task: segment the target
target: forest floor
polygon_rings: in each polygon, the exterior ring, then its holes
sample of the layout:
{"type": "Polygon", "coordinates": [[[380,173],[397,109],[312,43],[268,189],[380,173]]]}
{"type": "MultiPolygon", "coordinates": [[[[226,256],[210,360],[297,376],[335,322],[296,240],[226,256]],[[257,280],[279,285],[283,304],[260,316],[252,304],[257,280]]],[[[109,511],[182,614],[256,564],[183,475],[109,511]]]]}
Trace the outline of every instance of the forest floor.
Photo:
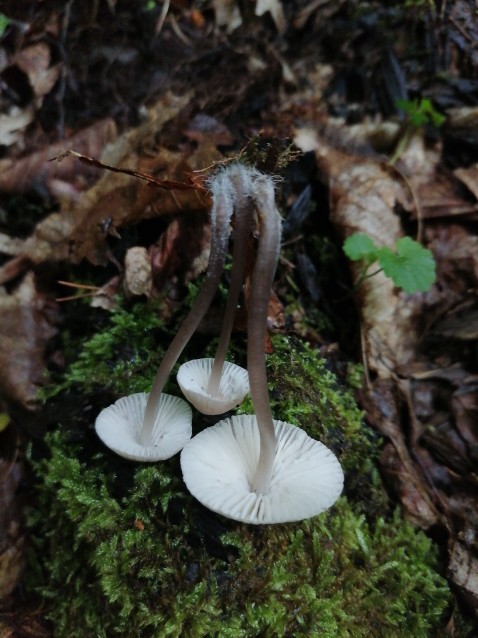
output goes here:
{"type": "MultiPolygon", "coordinates": [[[[209,241],[207,176],[235,157],[277,177],[277,202],[283,217],[283,249],[269,308],[268,326],[271,335],[286,335],[310,343],[342,383],[354,377],[355,397],[380,444],[378,466],[391,502],[400,505],[403,516],[435,542],[454,599],[441,618],[441,635],[475,635],[478,601],[478,20],[471,1],[385,3],[335,0],[170,2],[110,0],[24,2],[0,1],[0,416],[0,637],[52,635],[43,610],[48,604],[26,594],[22,582],[26,557],[25,511],[35,498],[34,478],[24,451],[58,426],[60,409],[45,402],[49,387],[74,387],[71,365],[85,341],[106,328],[111,313],[153,303],[158,320],[171,329],[207,263],[209,241]],[[362,250],[362,260],[351,262],[343,251],[344,240],[359,232],[393,255],[388,267],[362,250]],[[406,255],[397,243],[407,235],[432,252],[406,255]],[[126,168],[129,173],[109,171],[105,166],[126,168]]],[[[218,332],[218,309],[213,309],[202,332],[206,340],[218,332]]],[[[95,410],[119,387],[97,391],[95,410]]],[[[238,315],[234,329],[241,335],[246,319],[238,315]]]]}

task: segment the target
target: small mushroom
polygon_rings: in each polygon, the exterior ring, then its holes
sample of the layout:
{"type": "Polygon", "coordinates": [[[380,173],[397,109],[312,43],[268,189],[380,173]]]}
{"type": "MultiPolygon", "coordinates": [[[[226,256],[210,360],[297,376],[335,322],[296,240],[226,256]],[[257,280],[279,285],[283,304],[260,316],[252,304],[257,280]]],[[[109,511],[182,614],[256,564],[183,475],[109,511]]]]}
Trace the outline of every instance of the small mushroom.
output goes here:
{"type": "Polygon", "coordinates": [[[148,397],[148,393],[137,393],[121,398],[100,413],[95,424],[96,431],[102,442],[119,455],[131,460],[150,462],[167,459],[179,452],[190,439],[192,432],[191,426],[192,414],[190,406],[182,399],[166,394],[161,395],[152,432],[151,445],[145,446],[140,441],[140,435],[148,397]]]}
{"type": "Polygon", "coordinates": [[[225,361],[236,310],[243,283],[248,241],[253,211],[251,199],[252,185],[252,177],[258,172],[239,164],[228,167],[227,174],[234,192],[234,212],[235,216],[234,241],[230,284],[225,312],[217,350],[214,359],[199,359],[185,363],[179,368],[177,380],[186,398],[203,414],[212,415],[222,414],[240,404],[249,390],[247,371],[231,363],[225,361]]]}
{"type": "Polygon", "coordinates": [[[215,415],[222,414],[238,406],[249,391],[249,383],[247,370],[229,362],[223,363],[219,386],[214,394],[210,394],[208,386],[215,359],[211,358],[203,358],[189,361],[181,365],[177,374],[177,381],[185,397],[202,413],[208,415],[215,415]]]}
{"type": "Polygon", "coordinates": [[[196,299],[190,311],[167,350],[157,372],[146,406],[140,438],[141,444],[147,446],[151,445],[158,407],[160,403],[163,389],[171,371],[189,340],[207,311],[217,290],[223,270],[228,246],[229,223],[233,212],[233,199],[234,195],[230,181],[226,173],[222,172],[216,177],[212,191],[213,197],[213,205],[211,213],[211,250],[205,282],[196,299]]]}
{"type": "Polygon", "coordinates": [[[181,455],[181,466],[185,483],[189,490],[203,505],[222,515],[245,523],[260,524],[291,522],[312,517],[331,507],[342,492],[344,476],[337,458],[326,446],[310,437],[300,428],[285,422],[274,420],[273,424],[277,444],[267,493],[255,491],[254,484],[261,446],[259,429],[256,417],[243,415],[226,419],[196,435],[183,449],[181,455]]]}

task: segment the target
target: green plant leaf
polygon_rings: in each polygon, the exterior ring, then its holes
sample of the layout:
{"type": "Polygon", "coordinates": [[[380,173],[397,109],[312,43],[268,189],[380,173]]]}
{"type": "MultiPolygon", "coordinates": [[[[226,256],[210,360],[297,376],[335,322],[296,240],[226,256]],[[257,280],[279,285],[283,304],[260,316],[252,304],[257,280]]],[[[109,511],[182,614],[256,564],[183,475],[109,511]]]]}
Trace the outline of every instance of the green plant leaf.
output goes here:
{"type": "Polygon", "coordinates": [[[415,127],[419,128],[429,123],[433,124],[437,128],[441,126],[446,120],[445,116],[437,111],[434,107],[429,98],[422,98],[420,102],[416,99],[412,101],[408,100],[397,100],[397,106],[405,112],[409,117],[410,123],[415,127]]]}
{"type": "Polygon", "coordinates": [[[352,261],[363,260],[370,264],[378,259],[378,249],[371,237],[363,233],[354,233],[345,240],[343,247],[345,253],[352,261]]]}
{"type": "Polygon", "coordinates": [[[7,16],[2,13],[0,13],[0,37],[2,37],[11,21],[7,16]]]}
{"type": "Polygon", "coordinates": [[[379,263],[386,275],[391,278],[395,285],[410,293],[420,291],[424,292],[428,290],[434,282],[436,278],[435,267],[435,262],[431,251],[425,248],[420,244],[409,237],[403,237],[397,241],[395,252],[386,247],[379,249],[377,253],[379,263]]]}
{"type": "Polygon", "coordinates": [[[10,422],[10,418],[8,414],[4,413],[0,413],[0,432],[1,432],[6,429],[10,422]]]}

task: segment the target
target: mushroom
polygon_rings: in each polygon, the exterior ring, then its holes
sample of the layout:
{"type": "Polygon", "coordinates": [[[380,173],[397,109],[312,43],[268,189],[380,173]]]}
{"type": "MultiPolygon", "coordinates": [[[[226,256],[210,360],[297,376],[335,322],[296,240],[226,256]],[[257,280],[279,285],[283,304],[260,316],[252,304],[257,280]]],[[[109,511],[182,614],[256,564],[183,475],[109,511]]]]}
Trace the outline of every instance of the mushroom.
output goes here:
{"type": "Polygon", "coordinates": [[[240,164],[230,166],[227,173],[234,191],[234,208],[235,230],[230,287],[219,341],[214,359],[198,359],[184,363],[178,370],[177,380],[186,398],[203,414],[212,415],[222,414],[240,404],[249,390],[247,370],[225,361],[239,296],[242,288],[247,251],[248,238],[251,224],[253,208],[250,195],[252,188],[251,176],[256,172],[240,164]]]}
{"type": "Polygon", "coordinates": [[[148,393],[136,393],[119,399],[113,404],[103,410],[98,417],[95,425],[98,436],[107,446],[119,455],[131,460],[142,461],[155,461],[168,459],[181,450],[191,437],[192,431],[192,412],[188,404],[182,399],[166,394],[161,395],[152,434],[152,443],[148,446],[141,445],[139,439],[146,405],[148,397],[148,393]]]}
{"type": "Polygon", "coordinates": [[[251,194],[255,209],[259,243],[252,276],[251,292],[248,302],[248,342],[247,355],[249,383],[255,414],[225,420],[197,435],[182,449],[181,464],[184,480],[188,488],[197,499],[212,510],[234,519],[251,523],[274,523],[299,520],[315,515],[331,506],[341,493],[343,485],[343,473],[338,461],[331,451],[319,442],[312,439],[301,429],[288,423],[273,420],[269,402],[264,347],[269,299],[280,250],[281,219],[275,203],[273,182],[271,178],[251,170],[251,194]]]}
{"type": "Polygon", "coordinates": [[[273,425],[277,443],[268,490],[263,492],[252,489],[256,477],[261,445],[261,440],[257,419],[251,415],[241,415],[226,419],[196,435],[183,449],[181,455],[181,464],[184,480],[190,492],[206,507],[229,518],[251,524],[265,524],[297,521],[314,516],[329,508],[340,495],[343,485],[343,473],[337,458],[326,446],[310,437],[300,428],[285,422],[274,420],[273,425]]]}
{"type": "Polygon", "coordinates": [[[125,397],[100,413],[95,426],[98,434],[105,444],[119,454],[138,460],[152,461],[168,458],[180,450],[191,436],[191,409],[182,399],[176,398],[175,403],[178,407],[182,401],[181,420],[177,420],[170,410],[163,410],[164,405],[169,404],[168,395],[161,394],[171,371],[185,346],[196,329],[210,305],[218,286],[223,271],[228,243],[229,224],[233,209],[233,188],[227,175],[224,170],[216,176],[212,187],[213,203],[211,214],[211,245],[209,262],[205,281],[190,311],[170,345],[160,365],[149,394],[141,394],[141,399],[136,395],[125,397]],[[171,418],[175,422],[177,431],[182,433],[180,447],[177,442],[169,446],[168,437],[172,435],[175,440],[177,435],[170,430],[171,418]],[[132,453],[125,451],[122,441],[131,440],[137,445],[132,453]],[[131,414],[127,412],[126,405],[131,403],[133,407],[131,414]],[[111,420],[114,415],[116,419],[115,423],[111,420]],[[162,451],[168,450],[166,457],[162,451]]]}
{"type": "Polygon", "coordinates": [[[213,358],[203,358],[189,361],[181,365],[177,374],[177,381],[185,397],[202,413],[208,415],[215,415],[222,414],[238,406],[249,391],[248,370],[229,362],[224,362],[218,387],[214,392],[209,392],[209,384],[215,361],[213,358]]]}
{"type": "Polygon", "coordinates": [[[211,246],[208,267],[205,281],[190,311],[170,345],[160,365],[152,386],[146,407],[140,438],[142,445],[147,446],[151,444],[155,418],[163,388],[171,371],[189,340],[207,311],[217,290],[224,267],[228,243],[229,224],[233,211],[234,192],[226,171],[221,171],[210,185],[213,198],[213,205],[211,213],[211,246]]]}

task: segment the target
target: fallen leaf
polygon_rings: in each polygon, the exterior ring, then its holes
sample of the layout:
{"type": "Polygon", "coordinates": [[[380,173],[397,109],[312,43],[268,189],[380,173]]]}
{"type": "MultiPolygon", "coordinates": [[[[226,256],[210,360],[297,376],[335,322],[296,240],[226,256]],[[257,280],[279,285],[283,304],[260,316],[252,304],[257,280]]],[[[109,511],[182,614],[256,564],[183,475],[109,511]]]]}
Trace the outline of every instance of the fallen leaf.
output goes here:
{"type": "Polygon", "coordinates": [[[23,240],[17,238],[13,238],[3,233],[0,233],[0,254],[12,256],[18,255],[22,251],[23,245],[23,240]]]}
{"type": "MultiPolygon", "coordinates": [[[[15,106],[10,108],[9,112],[7,113],[0,114],[0,146],[10,146],[19,141],[22,137],[24,129],[34,120],[34,112],[33,108],[29,106],[22,109],[15,106]]],[[[0,166],[3,164],[0,161],[0,166]]]]}
{"type": "Polygon", "coordinates": [[[409,518],[426,530],[439,522],[440,516],[435,504],[429,495],[426,479],[419,467],[414,463],[406,444],[400,417],[400,395],[395,388],[392,380],[378,379],[370,390],[363,395],[364,406],[367,410],[368,419],[379,432],[391,441],[383,447],[380,460],[383,471],[399,497],[408,514],[409,518]]]}
{"type": "Polygon", "coordinates": [[[17,457],[17,430],[12,427],[0,433],[0,602],[9,595],[18,584],[25,565],[24,546],[24,537],[21,522],[21,514],[16,495],[17,490],[22,477],[22,469],[17,457]]]}
{"type": "Polygon", "coordinates": [[[50,92],[59,78],[61,71],[61,64],[51,65],[51,58],[50,47],[44,42],[39,42],[21,49],[15,56],[12,62],[26,74],[36,97],[36,107],[40,106],[44,96],[50,92]]]}
{"type": "Polygon", "coordinates": [[[0,552],[0,600],[8,596],[15,588],[19,582],[25,566],[24,548],[26,539],[22,536],[14,542],[10,544],[3,552],[0,552]]]}
{"type": "Polygon", "coordinates": [[[460,168],[455,170],[454,174],[461,182],[465,184],[472,194],[478,199],[478,165],[476,164],[466,168],[460,168]]]}
{"type": "MultiPolygon", "coordinates": [[[[302,129],[297,134],[295,142],[302,150],[315,150],[318,165],[325,181],[329,183],[331,206],[330,218],[343,240],[355,233],[366,234],[377,246],[385,246],[393,250],[402,233],[400,219],[395,210],[398,205],[409,207],[408,193],[400,177],[376,160],[360,158],[342,153],[317,136],[315,132],[302,129]]],[[[362,320],[367,366],[384,378],[389,377],[397,366],[404,365],[413,358],[417,339],[416,320],[421,308],[421,298],[397,291],[393,283],[381,271],[372,277],[363,281],[357,291],[362,320]]],[[[362,270],[360,265],[352,263],[351,268],[355,283],[361,278],[362,270]]]]}
{"type": "Polygon", "coordinates": [[[476,610],[478,607],[478,557],[472,553],[466,545],[458,541],[451,544],[448,570],[448,574],[451,579],[461,590],[471,608],[476,610]]]}
{"type": "Polygon", "coordinates": [[[198,142],[203,142],[206,140],[213,144],[221,146],[229,146],[233,144],[233,136],[227,127],[215,118],[203,113],[199,113],[189,121],[184,134],[191,140],[198,142]]]}
{"type": "Polygon", "coordinates": [[[173,220],[159,239],[151,248],[152,275],[156,291],[162,291],[166,285],[170,286],[175,284],[182,286],[195,279],[207,268],[210,250],[210,228],[206,216],[200,215],[195,219],[186,221],[180,218],[173,220]],[[185,264],[184,257],[186,253],[190,257],[185,264]]]}
{"type": "Polygon", "coordinates": [[[231,33],[242,25],[242,17],[237,2],[234,0],[212,0],[212,5],[214,9],[216,27],[219,28],[226,27],[227,33],[231,33]]]}
{"type": "MultiPolygon", "coordinates": [[[[112,258],[107,245],[108,237],[118,237],[118,228],[160,216],[174,215],[189,216],[203,213],[210,207],[210,198],[201,185],[196,182],[190,185],[188,180],[196,166],[196,158],[204,159],[201,146],[189,158],[190,165],[186,163],[182,153],[169,150],[163,147],[151,153],[150,149],[164,125],[174,119],[189,102],[189,95],[178,97],[168,94],[152,107],[146,120],[141,126],[126,133],[114,143],[107,146],[100,162],[92,160],[96,166],[105,164],[116,169],[112,172],[103,171],[96,183],[82,194],[78,200],[65,202],[60,212],[54,213],[39,223],[32,234],[24,243],[14,262],[7,262],[0,270],[0,282],[6,282],[13,272],[18,277],[21,257],[28,263],[38,264],[47,261],[67,260],[77,264],[85,258],[95,265],[105,265],[112,258]],[[137,176],[148,180],[146,185],[137,176]]],[[[65,158],[65,162],[73,162],[65,176],[82,165],[75,156],[65,158]]],[[[209,148],[208,157],[211,164],[220,157],[218,151],[209,148]]],[[[50,162],[49,166],[62,167],[63,163],[50,162]]]]}
{"type": "Polygon", "coordinates": [[[260,17],[269,11],[279,33],[284,33],[287,26],[282,5],[280,0],[256,0],[255,15],[260,17]]]}
{"type": "Polygon", "coordinates": [[[112,119],[105,119],[79,132],[67,139],[47,147],[22,158],[14,160],[8,159],[0,160],[0,191],[8,193],[24,193],[43,185],[46,189],[50,180],[67,180],[79,184],[81,179],[84,187],[85,178],[98,174],[98,170],[79,165],[77,159],[69,158],[61,163],[54,163],[47,161],[53,157],[60,155],[69,146],[74,146],[77,150],[89,155],[100,155],[103,151],[104,147],[116,137],[116,127],[112,119]]]}
{"type": "Polygon", "coordinates": [[[3,397],[30,409],[35,406],[38,387],[44,380],[45,361],[44,352],[46,344],[57,332],[53,324],[55,311],[54,304],[36,290],[34,274],[29,272],[11,295],[0,289],[0,312],[2,319],[0,326],[0,385],[3,397]]]}

